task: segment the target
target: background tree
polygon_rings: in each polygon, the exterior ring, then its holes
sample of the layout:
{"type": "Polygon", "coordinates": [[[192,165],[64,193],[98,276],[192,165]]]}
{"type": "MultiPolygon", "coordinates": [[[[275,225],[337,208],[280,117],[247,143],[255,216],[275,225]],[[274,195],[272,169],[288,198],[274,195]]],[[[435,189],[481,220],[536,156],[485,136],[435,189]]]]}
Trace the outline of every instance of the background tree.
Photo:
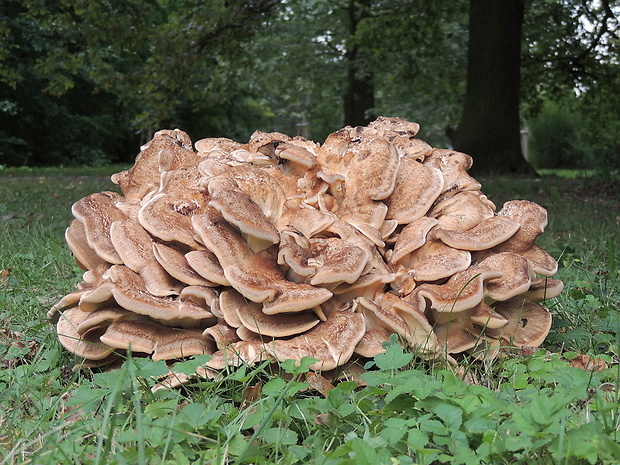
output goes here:
{"type": "Polygon", "coordinates": [[[521,151],[520,136],[520,69],[522,29],[524,14],[524,0],[506,0],[499,2],[492,0],[471,0],[469,11],[469,36],[467,70],[467,83],[462,115],[458,128],[450,136],[456,149],[469,154],[475,159],[472,171],[521,172],[530,171],[521,151]]]}

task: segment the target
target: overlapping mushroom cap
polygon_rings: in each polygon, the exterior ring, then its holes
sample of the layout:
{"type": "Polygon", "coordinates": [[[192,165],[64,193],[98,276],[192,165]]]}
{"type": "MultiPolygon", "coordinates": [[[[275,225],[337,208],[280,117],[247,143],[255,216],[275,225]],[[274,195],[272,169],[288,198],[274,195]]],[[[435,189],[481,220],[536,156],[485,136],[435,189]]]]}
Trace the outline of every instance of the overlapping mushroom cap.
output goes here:
{"type": "Polygon", "coordinates": [[[481,185],[467,174],[472,158],[456,151],[434,149],[415,137],[419,125],[401,119],[381,117],[366,127],[346,127],[329,136],[323,145],[278,133],[255,132],[246,145],[222,138],[197,140],[194,150],[188,135],[179,130],[159,132],[140,152],[133,167],[111,177],[123,193],[105,192],[90,195],[73,205],[74,220],[67,230],[66,240],[85,276],[77,290],[62,298],[47,314],[56,322],[60,342],[89,366],[106,365],[127,350],[159,360],[173,360],[203,353],[213,356],[197,374],[212,374],[228,365],[313,356],[315,370],[332,370],[354,359],[371,357],[383,351],[382,343],[394,332],[423,357],[456,359],[467,351],[478,357],[493,356],[504,346],[540,345],[550,329],[551,315],[539,302],[560,294],[563,283],[550,279],[558,268],[552,257],[535,243],[548,221],[543,208],[529,201],[510,201],[500,210],[480,191],[481,185]]]}

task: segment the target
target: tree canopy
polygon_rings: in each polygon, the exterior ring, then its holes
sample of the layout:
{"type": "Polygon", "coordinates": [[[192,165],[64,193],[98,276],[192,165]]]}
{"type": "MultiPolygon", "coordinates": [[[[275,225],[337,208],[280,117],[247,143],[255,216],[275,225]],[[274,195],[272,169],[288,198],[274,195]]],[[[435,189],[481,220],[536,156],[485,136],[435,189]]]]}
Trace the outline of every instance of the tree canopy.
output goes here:
{"type": "MultiPolygon", "coordinates": [[[[180,127],[195,137],[226,136],[246,141],[253,129],[281,131],[293,135],[309,129],[309,136],[318,141],[345,124],[361,124],[379,114],[400,116],[421,123],[421,136],[436,146],[450,146],[446,130],[458,127],[468,95],[467,70],[470,21],[466,0],[427,2],[416,0],[211,0],[207,2],[160,0],[7,0],[0,3],[0,165],[94,163],[126,159],[136,153],[135,147],[162,127],[180,127]]],[[[595,129],[603,119],[617,121],[618,77],[618,19],[620,0],[574,1],[526,0],[519,43],[521,84],[517,96],[522,118],[535,116],[551,99],[584,112],[584,125],[595,129]]],[[[617,147],[617,141],[596,139],[591,137],[605,152],[617,147]]],[[[504,162],[492,158],[489,170],[504,162]]]]}

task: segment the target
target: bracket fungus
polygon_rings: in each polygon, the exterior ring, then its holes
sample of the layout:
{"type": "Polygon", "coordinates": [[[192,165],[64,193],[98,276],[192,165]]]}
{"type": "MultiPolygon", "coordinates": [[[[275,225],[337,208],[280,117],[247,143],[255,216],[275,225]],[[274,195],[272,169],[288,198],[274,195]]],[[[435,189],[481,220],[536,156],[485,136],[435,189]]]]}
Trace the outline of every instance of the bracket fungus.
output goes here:
{"type": "Polygon", "coordinates": [[[367,127],[346,127],[330,135],[323,144],[275,133],[255,132],[246,145],[223,138],[198,140],[193,147],[188,135],[179,130],[160,130],[138,155],[133,168],[111,176],[121,191],[96,193],[78,201],[72,208],[75,219],[66,230],[67,243],[84,274],[83,281],[48,312],[63,346],[90,367],[109,364],[126,351],[169,362],[172,374],[165,383],[171,386],[187,380],[187,376],[174,377],[174,361],[195,354],[211,354],[211,359],[196,372],[196,376],[214,376],[225,367],[309,356],[317,360],[312,369],[331,370],[385,351],[382,343],[395,333],[420,356],[458,364],[464,354],[487,359],[503,352],[505,347],[542,344],[551,326],[551,314],[539,303],[562,292],[562,281],[551,279],[558,267],[554,259],[534,242],[548,222],[545,209],[525,200],[507,202],[500,211],[481,191],[481,185],[467,173],[473,158],[455,151],[435,149],[416,137],[419,126],[399,118],[380,117],[367,127]]]}

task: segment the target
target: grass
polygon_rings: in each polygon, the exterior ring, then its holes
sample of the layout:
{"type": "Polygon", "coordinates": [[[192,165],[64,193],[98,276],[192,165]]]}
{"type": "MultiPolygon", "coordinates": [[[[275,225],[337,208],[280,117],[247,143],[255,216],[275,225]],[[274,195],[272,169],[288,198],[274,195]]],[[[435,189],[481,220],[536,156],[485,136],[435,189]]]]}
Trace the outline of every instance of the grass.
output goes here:
{"type": "MultiPolygon", "coordinates": [[[[182,390],[150,392],[158,376],[168,371],[164,363],[129,357],[120,369],[112,372],[72,372],[73,357],[61,348],[45,315],[50,306],[75,287],[81,276],[64,243],[63,232],[71,219],[70,204],[91,193],[115,188],[106,177],[121,167],[89,169],[3,169],[0,173],[0,387],[0,464],[36,463],[131,464],[204,463],[217,464],[280,463],[291,464],[526,463],[531,464],[620,463],[620,400],[618,395],[620,335],[620,247],[617,243],[620,214],[619,194],[591,179],[569,179],[549,175],[539,178],[482,178],[483,192],[500,207],[508,199],[526,198],[538,202],[549,210],[550,222],[539,243],[558,259],[566,290],[561,296],[546,303],[554,315],[554,326],[543,347],[532,354],[519,353],[488,366],[467,365],[479,383],[470,385],[442,367],[429,366],[391,340],[385,353],[370,362],[373,369],[362,375],[364,386],[346,380],[323,394],[305,374],[310,361],[299,366],[284,362],[278,369],[286,376],[273,376],[267,364],[228,371],[221,380],[196,382],[182,390]],[[597,362],[599,370],[583,370],[578,363],[597,362]]],[[[190,373],[205,360],[197,356],[178,368],[190,373]]]]}

